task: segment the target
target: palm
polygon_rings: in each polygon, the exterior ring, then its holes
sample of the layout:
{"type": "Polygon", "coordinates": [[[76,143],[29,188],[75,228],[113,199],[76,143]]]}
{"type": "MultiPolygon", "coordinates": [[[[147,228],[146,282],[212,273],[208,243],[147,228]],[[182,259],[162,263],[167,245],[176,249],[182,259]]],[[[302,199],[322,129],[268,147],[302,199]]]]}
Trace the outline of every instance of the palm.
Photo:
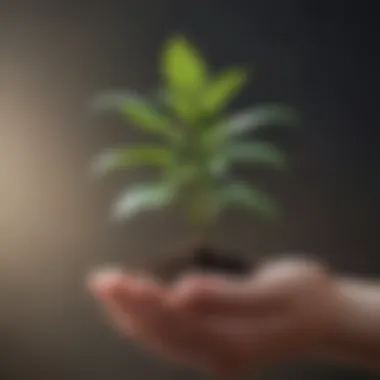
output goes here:
{"type": "Polygon", "coordinates": [[[247,71],[240,68],[233,68],[222,72],[216,76],[211,75],[204,60],[196,49],[184,37],[175,37],[167,43],[162,56],[161,67],[164,89],[157,93],[154,102],[135,95],[127,94],[106,96],[101,98],[98,104],[102,108],[114,107],[124,115],[128,121],[143,131],[159,137],[160,143],[141,146],[123,146],[103,152],[96,160],[95,169],[101,173],[117,170],[123,170],[138,166],[152,166],[158,169],[159,179],[149,183],[138,184],[123,191],[115,203],[113,209],[113,215],[119,219],[128,219],[143,211],[159,210],[174,203],[183,207],[186,216],[196,229],[204,231],[214,224],[220,212],[229,207],[238,207],[256,212],[267,219],[276,217],[278,210],[273,200],[261,190],[231,179],[231,168],[234,163],[245,163],[265,165],[273,169],[281,169],[285,167],[285,157],[274,145],[264,141],[246,141],[247,133],[266,126],[293,124],[296,118],[292,110],[282,105],[260,105],[233,115],[225,116],[226,109],[247,83],[247,71]]]}

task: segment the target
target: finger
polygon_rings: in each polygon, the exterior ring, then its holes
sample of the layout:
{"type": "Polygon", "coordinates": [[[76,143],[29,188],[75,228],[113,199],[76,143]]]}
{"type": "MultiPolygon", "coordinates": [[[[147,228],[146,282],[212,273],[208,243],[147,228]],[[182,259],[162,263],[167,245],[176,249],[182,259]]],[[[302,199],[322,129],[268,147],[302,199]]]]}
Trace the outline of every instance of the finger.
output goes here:
{"type": "Polygon", "coordinates": [[[288,298],[286,295],[286,289],[277,286],[277,283],[271,284],[266,281],[258,280],[245,281],[229,280],[224,279],[219,281],[213,280],[212,282],[205,278],[192,278],[182,282],[171,292],[170,301],[171,304],[181,310],[194,313],[224,315],[222,316],[246,317],[261,316],[266,314],[279,312],[288,306],[288,298]]]}
{"type": "MultiPolygon", "coordinates": [[[[184,316],[180,317],[169,310],[164,308],[156,288],[139,279],[131,278],[120,272],[102,272],[93,277],[89,283],[90,287],[105,309],[108,316],[115,326],[126,335],[133,338],[136,342],[171,360],[216,374],[219,378],[228,379],[245,372],[250,362],[246,359],[247,346],[252,340],[252,332],[248,333],[250,329],[240,329],[238,334],[235,324],[210,324],[204,320],[197,320],[184,316]]],[[[249,347],[249,351],[253,351],[254,347],[249,347]]]]}
{"type": "Polygon", "coordinates": [[[196,365],[205,369],[213,365],[215,358],[222,357],[221,348],[228,346],[227,340],[224,334],[210,329],[208,324],[204,321],[196,320],[190,316],[166,307],[162,300],[156,299],[154,303],[151,299],[149,304],[144,308],[135,311],[131,319],[131,326],[134,332],[134,336],[147,347],[168,357],[184,364],[196,365]]]}
{"type": "Polygon", "coordinates": [[[319,278],[326,275],[328,271],[326,266],[319,263],[319,262],[312,260],[306,256],[296,255],[292,256],[286,256],[265,262],[261,265],[257,276],[260,277],[273,278],[285,280],[291,282],[292,286],[296,286],[297,283],[303,282],[315,278],[319,278]]]}
{"type": "Polygon", "coordinates": [[[116,290],[120,287],[124,280],[124,274],[122,270],[118,268],[109,268],[92,272],[88,276],[86,281],[86,285],[88,289],[96,298],[100,300],[106,298],[112,294],[116,290]]]}
{"type": "Polygon", "coordinates": [[[188,277],[179,282],[172,292],[170,302],[181,309],[196,313],[233,315],[234,316],[257,316],[284,311],[289,308],[296,295],[323,272],[317,264],[303,260],[287,259],[267,264],[248,280],[244,279],[240,280],[217,276],[188,277]]]}
{"type": "MultiPolygon", "coordinates": [[[[258,326],[254,326],[251,320],[251,324],[245,326],[245,331],[234,329],[226,329],[224,333],[229,337],[229,344],[224,357],[228,357],[228,360],[220,360],[215,362],[214,371],[218,378],[231,379],[245,375],[248,371],[261,372],[266,366],[270,366],[271,356],[274,359],[275,350],[268,348],[268,339],[272,338],[273,328],[275,324],[274,321],[265,321],[258,326]]],[[[275,361],[273,359],[272,365],[275,361]]]]}
{"type": "Polygon", "coordinates": [[[221,351],[225,347],[229,347],[229,343],[224,335],[209,329],[208,323],[197,323],[194,319],[164,307],[162,300],[163,292],[159,292],[157,284],[141,279],[129,278],[125,275],[104,274],[91,281],[91,287],[102,303],[106,310],[109,317],[119,330],[131,337],[141,344],[169,358],[186,364],[195,365],[204,369],[213,368],[223,355],[221,351]]]}
{"type": "Polygon", "coordinates": [[[104,270],[95,273],[89,276],[87,283],[90,290],[99,301],[102,307],[105,311],[108,318],[114,325],[119,330],[125,334],[132,336],[135,332],[131,320],[136,317],[137,312],[153,302],[158,298],[162,296],[163,289],[159,286],[143,278],[128,275],[119,270],[104,270]]]}
{"type": "Polygon", "coordinates": [[[308,346],[303,343],[303,338],[300,332],[299,325],[291,315],[283,317],[276,317],[260,319],[256,322],[252,322],[248,323],[240,329],[224,329],[225,333],[229,336],[230,342],[230,347],[235,347],[229,354],[229,361],[225,362],[221,361],[216,369],[217,374],[228,376],[232,379],[250,372],[259,373],[273,365],[277,365],[291,359],[296,356],[308,355],[304,348],[308,346]]]}

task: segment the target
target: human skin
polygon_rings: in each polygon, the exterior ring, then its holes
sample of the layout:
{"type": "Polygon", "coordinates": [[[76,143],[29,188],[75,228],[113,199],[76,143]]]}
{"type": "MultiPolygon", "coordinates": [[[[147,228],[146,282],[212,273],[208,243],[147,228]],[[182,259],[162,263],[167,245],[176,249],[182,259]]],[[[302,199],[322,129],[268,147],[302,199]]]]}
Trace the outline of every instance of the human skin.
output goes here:
{"type": "Polygon", "coordinates": [[[141,346],[173,361],[211,372],[225,379],[252,372],[259,372],[276,365],[306,357],[316,356],[361,366],[371,370],[380,370],[380,284],[353,279],[341,278],[330,273],[324,266],[312,261],[291,257],[264,264],[248,278],[235,279],[219,276],[186,276],[169,286],[157,282],[150,278],[134,276],[117,270],[96,272],[89,277],[88,286],[102,306],[107,317],[122,334],[138,342],[141,346]]]}

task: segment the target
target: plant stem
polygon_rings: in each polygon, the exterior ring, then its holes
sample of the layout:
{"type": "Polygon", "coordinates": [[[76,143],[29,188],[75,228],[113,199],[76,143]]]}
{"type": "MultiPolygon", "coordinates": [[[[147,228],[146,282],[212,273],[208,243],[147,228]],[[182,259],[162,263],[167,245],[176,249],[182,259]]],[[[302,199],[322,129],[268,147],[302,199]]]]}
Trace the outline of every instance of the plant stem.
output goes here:
{"type": "Polygon", "coordinates": [[[207,175],[203,175],[198,179],[194,185],[190,204],[191,209],[190,212],[191,218],[190,220],[195,233],[201,241],[207,240],[213,228],[215,220],[213,192],[213,188],[211,178],[207,175]]]}
{"type": "MultiPolygon", "coordinates": [[[[207,122],[204,126],[204,121],[198,120],[189,126],[187,143],[189,148],[189,153],[191,161],[195,164],[196,170],[196,174],[191,184],[190,197],[188,204],[188,218],[195,234],[200,241],[207,241],[215,222],[215,208],[213,195],[214,193],[214,181],[211,174],[208,169],[208,163],[209,159],[207,150],[206,153],[203,148],[201,131],[208,127],[207,122]]],[[[195,103],[198,100],[194,99],[195,103]]]]}

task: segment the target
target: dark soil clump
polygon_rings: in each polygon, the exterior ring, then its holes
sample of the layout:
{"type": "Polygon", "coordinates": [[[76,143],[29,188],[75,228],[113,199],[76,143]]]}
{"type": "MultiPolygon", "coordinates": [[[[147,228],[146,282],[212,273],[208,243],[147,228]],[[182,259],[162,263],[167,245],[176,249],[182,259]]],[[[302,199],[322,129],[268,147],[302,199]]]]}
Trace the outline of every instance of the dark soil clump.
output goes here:
{"type": "Polygon", "coordinates": [[[146,268],[148,273],[158,279],[167,283],[171,283],[183,275],[190,273],[196,273],[219,274],[231,276],[245,276],[252,272],[253,264],[244,259],[236,252],[220,249],[207,244],[197,244],[190,248],[178,250],[157,261],[152,264],[148,264],[146,268]]]}

